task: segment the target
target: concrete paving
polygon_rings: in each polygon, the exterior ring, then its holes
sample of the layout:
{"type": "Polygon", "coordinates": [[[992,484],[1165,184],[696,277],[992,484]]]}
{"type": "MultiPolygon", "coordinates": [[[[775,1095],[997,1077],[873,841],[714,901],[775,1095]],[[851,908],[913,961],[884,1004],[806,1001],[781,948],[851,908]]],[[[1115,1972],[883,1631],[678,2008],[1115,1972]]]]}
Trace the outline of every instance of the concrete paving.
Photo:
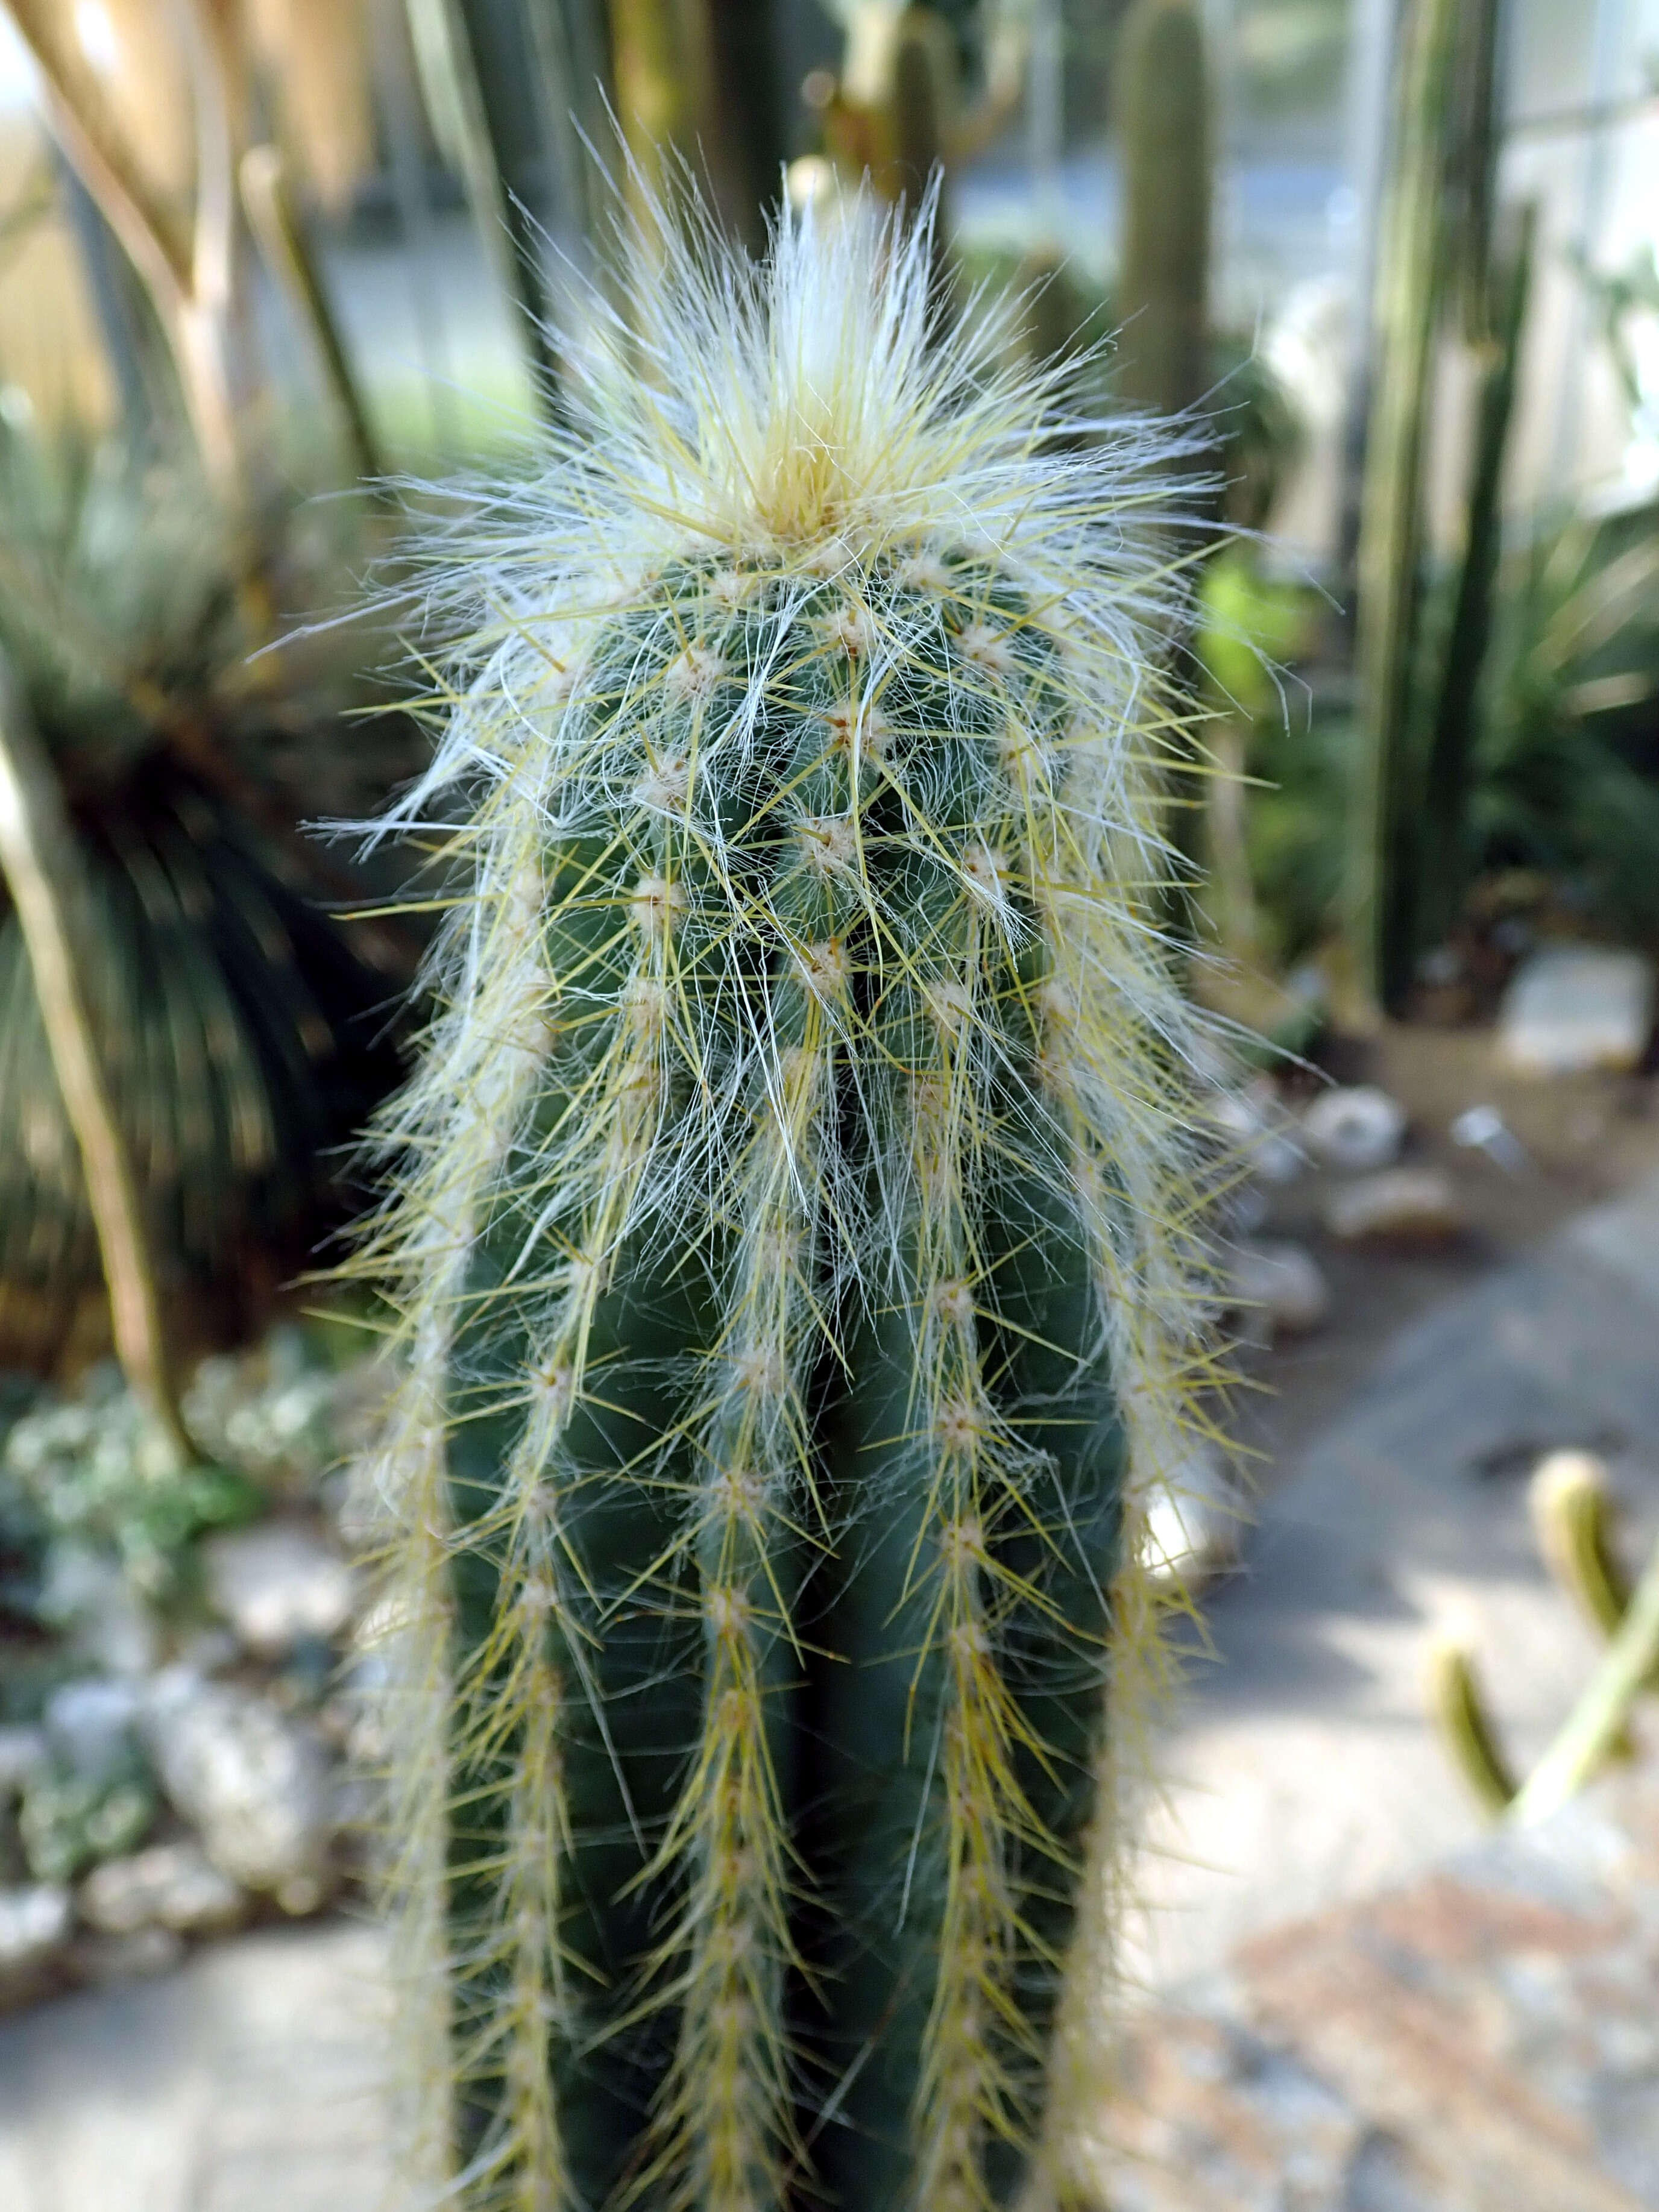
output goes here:
{"type": "Polygon", "coordinates": [[[1295,1472],[1266,1500],[1242,1571],[1206,1608],[1213,1662],[1197,1650],[1160,1757],[1165,1794],[1149,1820],[1129,1967],[1147,1985],[1165,1988],[1218,1963],[1237,1942],[1291,1918],[1360,1897],[1479,1838],[1484,1822],[1430,1725],[1424,1696],[1426,1654],[1435,1632],[1455,1629],[1473,1644],[1510,1754],[1523,1765],[1536,1759],[1589,1674],[1601,1647],[1541,1567],[1528,1515],[1527,1477],[1543,1450],[1591,1444],[1604,1452],[1622,1504],[1632,1568],[1659,1530],[1659,1180],[1580,1215],[1534,1253],[1428,1314],[1388,1347],[1364,1389],[1302,1451],[1295,1472]]]}
{"type": "Polygon", "coordinates": [[[376,2094],[380,1944],[372,1929],[339,1923],[262,1931],[198,1951],[179,1972],[162,1978],[78,1994],[0,2022],[0,2204],[6,2212],[374,2212],[386,2198],[385,2124],[376,2094]]]}
{"type": "MultiPolygon", "coordinates": [[[[1600,1444],[1630,1505],[1632,1558],[1659,1522],[1659,1182],[1582,1216],[1541,1249],[1432,1312],[1385,1351],[1367,1388],[1301,1453],[1296,1471],[1266,1503],[1244,1572],[1213,1598],[1208,1627],[1218,1664],[1198,1657],[1164,1747],[1170,1788],[1151,1822],[1130,1963],[1147,1984],[1166,1988],[1216,1967],[1241,1940],[1370,1893],[1477,1838],[1482,1824],[1428,1725],[1421,1690],[1427,1638],[1454,1620],[1474,1636],[1514,1755],[1535,1757],[1593,1665],[1597,1646],[1540,1569],[1527,1520],[1524,1479],[1538,1453],[1554,1445],[1600,1444]]],[[[204,1950],[170,1978],[75,1996],[0,2023],[0,2204],[8,2212],[376,2212],[386,2180],[375,2085],[379,1950],[372,1930],[337,1923],[259,1933],[204,1950]]]]}
{"type": "Polygon", "coordinates": [[[1370,1899],[1275,1929],[1239,1948],[1223,1972],[1139,2014],[1116,2059],[1115,2094],[1094,2118],[1094,2152],[1112,2212],[1659,2212],[1659,1765],[1610,1773],[1539,1827],[1501,1830],[1477,1846],[1370,1899]]]}

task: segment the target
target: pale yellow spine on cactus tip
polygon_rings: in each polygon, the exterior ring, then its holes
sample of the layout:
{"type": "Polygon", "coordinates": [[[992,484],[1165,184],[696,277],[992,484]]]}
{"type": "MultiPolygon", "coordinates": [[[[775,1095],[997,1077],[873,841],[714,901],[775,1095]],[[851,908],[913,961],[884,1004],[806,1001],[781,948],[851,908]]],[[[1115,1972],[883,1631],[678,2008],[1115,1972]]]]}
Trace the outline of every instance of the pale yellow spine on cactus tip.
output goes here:
{"type": "MultiPolygon", "coordinates": [[[[615,886],[613,939],[629,968],[606,1044],[550,1120],[544,1069],[597,1017],[583,980],[548,966],[549,854],[573,851],[609,805],[687,823],[702,756],[758,712],[768,670],[715,665],[693,634],[661,677],[685,746],[621,770],[583,718],[596,648],[676,561],[708,562],[708,594],[740,605],[759,569],[805,593],[844,579],[847,605],[823,648],[851,671],[841,724],[852,786],[885,776],[881,685],[901,659],[871,576],[934,591],[964,553],[1012,580],[1054,651],[1068,706],[1059,732],[1007,724],[1004,810],[958,870],[987,944],[1008,940],[1011,874],[1048,947],[1033,1091],[1072,1180],[1129,1449],[1130,1473],[1109,1664],[1113,1715],[1075,1942],[1091,1949],[1062,2002],[1047,2124],[1055,2144],[1076,2131],[1090,2083],[1096,1997],[1111,1977],[1112,1899],[1146,1698],[1158,1680],[1157,1604],[1139,1569],[1141,1517],[1181,1451],[1201,1362],[1195,1018],[1174,982],[1156,915],[1170,861],[1158,828],[1158,785],[1176,717],[1160,666],[1180,611],[1182,563],[1161,533],[1172,449],[1146,426],[1084,424],[1069,413],[1072,368],[1011,368],[994,313],[930,323],[928,230],[843,204],[832,222],[787,217],[759,267],[725,248],[696,213],[622,228],[626,331],[600,305],[562,340],[568,415],[532,472],[471,504],[439,548],[431,605],[459,635],[433,766],[376,831],[442,831],[465,874],[431,971],[437,1012],[420,1072],[382,1130],[396,1187],[362,1261],[392,1288],[404,1364],[371,1482],[384,1533],[392,1836],[405,2165],[416,2202],[575,2212],[549,2063],[553,2038],[582,2033],[558,1929],[570,1830],[560,1734],[605,1607],[582,1580],[555,1478],[568,1424],[605,1389],[588,1360],[593,1317],[629,1237],[702,1251],[716,1218],[744,1222],[744,1249],[684,1403],[696,1477],[675,1545],[696,1560],[709,1653],[701,1735],[648,1875],[684,1868],[677,1917],[640,1969],[641,2006],[672,2004],[678,2039],[632,2198],[673,2212],[778,2212],[805,2159],[783,2000],[799,1878],[768,1742],[763,1665],[796,1632],[773,1567],[790,1543],[831,1544],[815,1493],[805,1381],[830,1334],[823,1300],[875,1310],[890,1278],[883,1208],[917,1219],[916,1434],[929,1440],[927,1648],[945,1653],[949,1699],[939,1745],[949,1891],[916,2126],[919,2212],[988,2204],[976,2162],[1006,2103],[1007,1961],[1022,1936],[1007,1876],[1012,1840],[1030,1828],[1015,1769],[1031,1747],[993,1654],[1006,1589],[983,1528],[1019,1496],[1021,1451],[986,1392],[965,1137],[1006,1024],[970,944],[957,975],[927,979],[933,1054],[869,1221],[830,1159],[848,985],[837,943],[795,945],[802,1030],[787,1046],[732,998],[729,1066],[710,1066],[675,962],[684,886],[647,870],[615,886]],[[445,1474],[447,1411],[471,1249],[505,1193],[537,1224],[520,1257],[538,1295],[517,1440],[486,1515],[459,1528],[445,1474]],[[493,1795],[502,1812],[488,1874],[495,1903],[466,1964],[484,2008],[454,2016],[445,1910],[453,1809],[493,1795]],[[500,1576],[492,1635],[463,1660],[452,1649],[449,1571],[470,1547],[500,1576]],[[456,2104],[488,2072],[502,2102],[468,2173],[450,2172],[456,2104]],[[702,702],[738,682],[750,705],[706,726],[702,702]]],[[[880,924],[856,811],[800,824],[815,866],[855,886],[880,924]]],[[[1006,633],[977,621],[960,646],[994,687],[1012,665],[1006,633]]],[[[686,1585],[665,1555],[608,1607],[686,1585]]],[[[706,860],[730,889],[716,822],[706,860]]]]}

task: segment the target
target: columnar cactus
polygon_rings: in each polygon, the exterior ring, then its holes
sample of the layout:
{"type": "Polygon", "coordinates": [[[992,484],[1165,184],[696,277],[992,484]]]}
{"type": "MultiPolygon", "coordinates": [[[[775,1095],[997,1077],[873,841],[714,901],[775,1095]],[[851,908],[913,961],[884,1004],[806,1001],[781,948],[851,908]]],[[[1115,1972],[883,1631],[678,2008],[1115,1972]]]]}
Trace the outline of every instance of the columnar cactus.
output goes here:
{"type": "Polygon", "coordinates": [[[400,1306],[406,1371],[374,1471],[386,1537],[392,1896],[400,1928],[406,2154],[433,2203],[769,2212],[826,2202],[874,2212],[1003,2206],[1064,2130],[1108,1954],[1111,1871],[1155,1606],[1136,1563],[1139,1517],[1176,1449],[1196,1346],[1190,1024],[1153,926],[1164,856],[1152,823],[1171,703],[1157,673],[1171,586],[1140,528],[1158,459],[1138,428],[1080,451],[1049,380],[1000,369],[998,332],[929,329],[927,234],[861,207],[823,228],[787,221],[759,267],[697,234],[639,240],[625,280],[635,324],[571,342],[571,427],[551,434],[544,466],[467,523],[441,586],[477,626],[447,680],[438,757],[393,825],[443,827],[464,872],[434,979],[441,1005],[422,1067],[386,1130],[398,1189],[370,1250],[400,1306]]]}
{"type": "Polygon", "coordinates": [[[1209,389],[1207,321],[1212,176],[1208,88],[1201,12],[1194,0],[1134,0],[1118,38],[1115,102],[1122,199],[1121,240],[1114,306],[1121,328],[1117,389],[1135,405],[1173,415],[1196,408],[1209,389]]]}

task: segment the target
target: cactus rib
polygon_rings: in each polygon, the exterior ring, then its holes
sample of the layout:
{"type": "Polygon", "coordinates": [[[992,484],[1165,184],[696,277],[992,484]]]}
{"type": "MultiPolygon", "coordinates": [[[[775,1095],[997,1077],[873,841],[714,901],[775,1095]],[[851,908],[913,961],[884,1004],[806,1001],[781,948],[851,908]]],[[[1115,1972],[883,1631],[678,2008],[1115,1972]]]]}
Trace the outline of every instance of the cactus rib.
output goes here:
{"type": "Polygon", "coordinates": [[[1182,588],[1159,514],[1163,434],[1138,424],[1092,438],[1064,414],[1065,372],[997,368],[998,331],[929,325],[930,233],[856,205],[827,227],[787,218],[757,268],[689,218],[629,247],[634,332],[600,322],[568,343],[571,426],[549,431],[544,469],[467,516],[437,581],[465,625],[433,769],[382,828],[443,825],[464,874],[433,978],[441,1005],[425,1064],[384,1132],[395,1186],[363,1255],[399,1302],[406,1366],[377,1464],[392,1644],[393,1899],[403,1938],[411,2173],[465,2212],[784,2212],[830,2196],[881,2212],[989,2212],[1067,2154],[1092,2004],[1064,1983],[1109,1978],[1109,1905],[1142,1692],[1156,1674],[1155,1603],[1137,1564],[1139,1516],[1176,1452],[1202,1359],[1194,1018],[1174,985],[1155,918],[1169,860],[1154,825],[1182,716],[1160,669],[1182,588]]]}

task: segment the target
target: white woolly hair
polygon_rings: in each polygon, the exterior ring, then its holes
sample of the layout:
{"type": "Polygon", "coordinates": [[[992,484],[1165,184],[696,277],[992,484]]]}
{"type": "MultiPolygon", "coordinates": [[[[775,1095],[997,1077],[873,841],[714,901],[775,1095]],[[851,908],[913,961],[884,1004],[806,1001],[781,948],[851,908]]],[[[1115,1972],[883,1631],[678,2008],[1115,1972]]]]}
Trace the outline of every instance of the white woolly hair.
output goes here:
{"type": "MultiPolygon", "coordinates": [[[[1093,1264],[1100,1333],[1130,1444],[1130,1495],[1107,1668],[1114,1715],[1076,1940],[1091,1956],[1066,1993],[1050,2074],[1049,2135],[1074,2135],[1088,2087],[1139,1725],[1158,1673],[1156,1598],[1138,1564],[1146,1501],[1183,1458],[1205,1358],[1198,1204],[1208,1139],[1194,1103],[1200,1027],[1174,981],[1158,916],[1172,864],[1158,823],[1183,711],[1163,672],[1182,611],[1183,559],[1169,523],[1189,487],[1179,439],[1143,425],[1080,419],[1069,372],[1003,366],[1006,332],[988,307],[951,320],[930,305],[932,206],[910,223],[859,200],[831,217],[785,215],[758,264],[723,245],[696,212],[626,227],[618,270],[626,322],[599,307],[562,343],[563,412],[530,474],[477,496],[434,548],[427,608],[454,647],[434,702],[443,722],[432,766],[372,833],[437,833],[462,883],[428,975],[437,1008],[420,1069],[380,1132],[394,1190],[362,1256],[397,1304],[407,1365],[370,1478],[384,1529],[393,1758],[390,1885],[398,1919],[407,2165],[434,2201],[562,2206],[568,2201],[545,2054],[568,1999],[558,1951],[558,1705],[545,1630],[567,1608],[571,1650],[593,1634],[546,1502],[563,1424],[583,1393],[586,1326],[625,1240],[697,1250],[717,1210],[743,1214],[759,1257],[725,1287],[721,1333],[689,1399],[714,1437],[739,1431],[778,1495],[809,1481],[803,1370],[823,1345],[825,1309],[880,1296],[901,1222],[921,1212],[945,1319],[917,1352],[940,1451],[940,1514],[1020,1480],[1018,1449],[977,1403],[966,1214],[978,1172],[969,1109],[1011,1066],[1032,1068],[1027,1149],[1040,1173],[1073,1194],[1093,1264]],[[825,726],[849,759],[849,810],[794,822],[818,884],[882,939],[937,1041],[932,1075],[856,1075],[878,1168],[874,1203],[837,1146],[826,1068],[882,1061],[850,994],[842,939],[802,929],[738,867],[708,787],[746,772],[781,671],[826,654],[845,706],[825,726]],[[532,1223],[517,1266],[538,1285],[523,1425],[486,1530],[456,1528],[446,1492],[447,1399],[472,1245],[506,1191],[532,1223]],[[497,2013],[460,2031],[449,2014],[445,1832],[469,1753],[514,1741],[497,1907],[476,1944],[500,1964],[497,2013]],[[1000,780],[971,835],[939,830],[926,748],[905,738],[906,672],[937,647],[915,608],[951,601],[951,714],[997,722],[1000,780]],[[609,897],[629,972],[619,988],[554,971],[544,924],[552,854],[582,839],[626,850],[609,897]],[[859,791],[890,792],[915,850],[950,872],[966,915],[960,968],[924,940],[859,844],[859,791]],[[488,1540],[503,1595],[488,1670],[453,1649],[447,1578],[458,1549],[488,1540]],[[467,2041],[507,2061],[507,2110],[465,2178],[447,2165],[467,2041]],[[708,939],[779,956],[770,985],[733,950],[721,981],[685,985],[674,945],[694,919],[708,939]],[[1036,935],[1048,966],[1019,1034],[975,962],[1012,962],[1036,935]],[[742,665],[708,645],[720,615],[753,604],[742,665]],[[696,843],[703,872],[693,890],[647,855],[696,843]],[[532,1139],[532,1107],[567,1089],[576,1102],[532,1139]],[[1024,713],[1037,652],[1054,710],[1024,713]]],[[[752,1987],[731,2002],[712,1930],[746,1914],[769,1956],[788,1958],[789,1855],[750,1737],[702,1745],[670,1842],[697,1867],[673,1974],[703,2072],[684,2053],[663,2103],[662,2203],[725,2212],[793,2157],[783,2030],[752,1987]],[[700,1784],[712,1771],[750,1776],[743,1846],[712,1830],[700,1784]]],[[[940,1984],[917,2154],[924,2210],[980,2202],[957,2168],[1001,2094],[983,2051],[999,1942],[981,1931],[957,1993],[940,1984]]],[[[993,1794],[1012,1768],[1005,1698],[963,1676],[958,1732],[993,1794]]],[[[984,1613],[988,1560],[941,1550],[939,1637],[984,1613]]],[[[754,1684],[735,1603],[717,1623],[727,1686],[707,1726],[732,1729],[754,1684]]],[[[687,1502],[688,1548],[720,1511],[762,1512],[735,1477],[687,1502]]]]}

